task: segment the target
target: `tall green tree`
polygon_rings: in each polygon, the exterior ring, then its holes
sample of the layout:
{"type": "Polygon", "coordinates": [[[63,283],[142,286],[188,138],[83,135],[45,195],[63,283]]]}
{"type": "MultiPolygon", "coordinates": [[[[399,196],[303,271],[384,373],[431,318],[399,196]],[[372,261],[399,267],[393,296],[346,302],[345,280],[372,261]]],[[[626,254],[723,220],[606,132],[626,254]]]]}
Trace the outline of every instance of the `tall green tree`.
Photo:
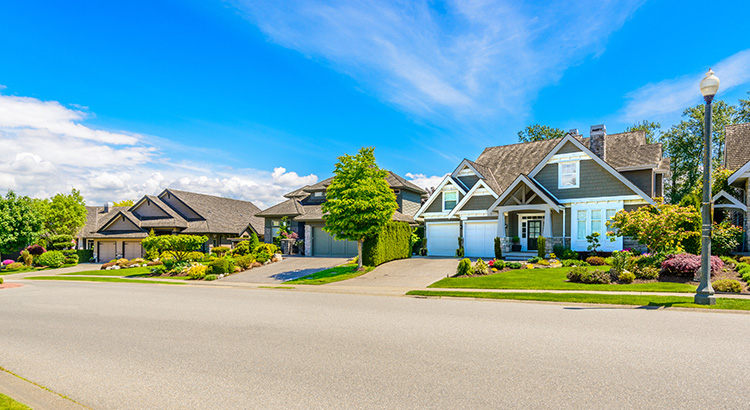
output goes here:
{"type": "MultiPolygon", "coordinates": [[[[736,119],[737,123],[750,123],[750,98],[746,99],[740,99],[739,102],[736,115],[736,119]]],[[[750,92],[747,93],[750,95],[750,92]]]]}
{"type": "Polygon", "coordinates": [[[113,201],[113,206],[119,207],[128,206],[133,206],[135,201],[132,199],[124,199],[126,200],[117,201],[113,201]]]}
{"type": "Polygon", "coordinates": [[[49,200],[40,200],[36,201],[36,206],[42,214],[44,219],[44,228],[47,234],[54,235],[70,235],[75,237],[81,227],[85,224],[87,216],[87,212],[84,199],[78,190],[72,189],[70,194],[66,194],[58,193],[49,200]]]}
{"type": "Polygon", "coordinates": [[[11,253],[35,242],[41,236],[43,229],[43,223],[32,200],[25,196],[18,197],[13,191],[9,190],[6,194],[5,198],[0,197],[0,253],[11,253]]]}
{"type": "Polygon", "coordinates": [[[657,142],[662,133],[660,123],[645,120],[641,122],[633,124],[633,125],[626,128],[624,132],[640,131],[644,131],[646,135],[646,143],[651,144],[657,142]]]}
{"type": "Polygon", "coordinates": [[[397,208],[396,198],[386,179],[387,171],[379,168],[376,163],[374,153],[374,148],[361,148],[356,156],[346,155],[339,157],[339,162],[335,165],[334,177],[326,192],[326,202],[322,205],[323,217],[326,223],[324,230],[339,239],[358,241],[358,269],[363,269],[362,245],[364,240],[379,233],[392,218],[397,208]]]}
{"type": "Polygon", "coordinates": [[[518,138],[519,142],[531,142],[560,138],[565,137],[566,133],[564,130],[557,128],[539,124],[533,124],[518,132],[518,138]]]}

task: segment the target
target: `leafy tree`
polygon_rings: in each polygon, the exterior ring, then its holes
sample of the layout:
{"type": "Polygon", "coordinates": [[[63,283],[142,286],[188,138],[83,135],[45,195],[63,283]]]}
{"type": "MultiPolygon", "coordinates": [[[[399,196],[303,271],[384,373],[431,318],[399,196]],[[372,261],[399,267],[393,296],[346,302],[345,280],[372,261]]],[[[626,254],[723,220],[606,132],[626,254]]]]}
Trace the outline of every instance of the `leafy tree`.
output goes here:
{"type": "Polygon", "coordinates": [[[114,201],[113,204],[113,206],[120,207],[128,206],[129,207],[134,205],[135,201],[132,199],[126,199],[124,200],[119,201],[114,201]]]}
{"type": "MultiPolygon", "coordinates": [[[[736,123],[746,123],[750,122],[750,98],[746,99],[740,99],[739,101],[738,108],[736,114],[736,123]]],[[[747,93],[750,95],[750,92],[747,93]]]]}
{"type": "MultiPolygon", "coordinates": [[[[742,197],[738,189],[729,185],[728,180],[729,176],[731,176],[733,172],[722,167],[720,167],[713,170],[712,175],[712,197],[723,190],[736,198],[741,199],[742,197]]],[[[694,206],[699,212],[702,204],[702,196],[703,182],[700,178],[692,191],[681,199],[679,205],[682,206],[694,206]]]]}
{"type": "Polygon", "coordinates": [[[564,130],[557,128],[539,124],[535,124],[525,127],[524,130],[518,132],[518,138],[519,142],[530,142],[561,138],[567,134],[564,130]]]}
{"type": "Polygon", "coordinates": [[[700,237],[699,229],[701,222],[701,217],[695,208],[660,203],[655,206],[644,206],[632,211],[619,211],[606,225],[614,232],[608,232],[607,236],[614,240],[615,236],[629,236],[646,246],[651,253],[679,253],[684,251],[682,244],[700,237]]]}
{"type": "Polygon", "coordinates": [[[75,236],[86,221],[87,215],[87,211],[85,207],[85,201],[78,190],[72,189],[70,194],[65,194],[59,193],[50,199],[40,200],[34,201],[36,207],[43,217],[45,233],[53,235],[60,235],[64,234],[68,235],[75,236]]]}
{"type": "Polygon", "coordinates": [[[148,254],[160,254],[164,252],[171,254],[176,262],[180,262],[186,260],[191,252],[198,250],[209,239],[205,236],[191,235],[169,235],[155,236],[149,235],[140,242],[148,254]]]}
{"type": "Polygon", "coordinates": [[[43,229],[42,221],[32,200],[25,196],[18,197],[11,189],[6,194],[5,198],[0,197],[0,253],[12,253],[36,241],[42,233],[43,229]]]}
{"type": "Polygon", "coordinates": [[[633,124],[633,125],[626,128],[624,132],[640,131],[644,131],[646,135],[646,141],[648,144],[652,144],[656,142],[659,138],[662,133],[660,123],[656,122],[652,122],[644,120],[642,122],[633,124]]]}
{"type": "Polygon", "coordinates": [[[358,268],[363,270],[362,257],[362,246],[364,239],[378,234],[392,218],[397,208],[395,196],[386,180],[387,172],[377,166],[374,154],[374,148],[361,148],[356,156],[346,155],[339,157],[339,162],[335,165],[334,177],[326,192],[326,202],[322,205],[323,217],[326,223],[324,230],[340,239],[358,241],[358,268]]]}

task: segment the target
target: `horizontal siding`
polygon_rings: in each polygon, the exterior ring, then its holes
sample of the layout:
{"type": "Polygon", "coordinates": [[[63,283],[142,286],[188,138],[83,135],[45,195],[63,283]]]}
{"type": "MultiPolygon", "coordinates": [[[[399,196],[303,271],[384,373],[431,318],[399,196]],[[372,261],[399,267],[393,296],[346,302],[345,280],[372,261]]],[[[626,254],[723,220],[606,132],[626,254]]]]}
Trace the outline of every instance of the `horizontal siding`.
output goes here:
{"type": "Polygon", "coordinates": [[[569,142],[567,142],[558,150],[557,154],[565,154],[572,153],[581,152],[581,150],[573,144],[569,142]]]}
{"type": "Polygon", "coordinates": [[[479,180],[478,176],[472,175],[468,175],[470,176],[463,176],[456,178],[459,180],[469,189],[471,189],[479,180]]]}
{"type": "MultiPolygon", "coordinates": [[[[438,196],[430,205],[426,210],[426,212],[442,212],[442,205],[443,201],[442,196],[442,192],[433,194],[438,196]]],[[[463,198],[464,196],[459,190],[458,195],[458,202],[460,202],[463,198]]]]}
{"type": "Polygon", "coordinates": [[[593,160],[582,160],[580,163],[580,188],[558,189],[558,164],[548,164],[533,178],[543,186],[558,199],[571,199],[615,196],[632,195],[636,194],[622,182],[593,160]]]}
{"type": "Polygon", "coordinates": [[[495,200],[494,196],[490,195],[483,195],[479,196],[475,195],[471,197],[461,209],[462,210],[485,210],[489,208],[495,200]]]}
{"type": "Polygon", "coordinates": [[[650,196],[653,196],[652,188],[652,184],[653,176],[652,171],[650,170],[629,171],[625,172],[621,172],[621,174],[645,193],[650,196]]]}

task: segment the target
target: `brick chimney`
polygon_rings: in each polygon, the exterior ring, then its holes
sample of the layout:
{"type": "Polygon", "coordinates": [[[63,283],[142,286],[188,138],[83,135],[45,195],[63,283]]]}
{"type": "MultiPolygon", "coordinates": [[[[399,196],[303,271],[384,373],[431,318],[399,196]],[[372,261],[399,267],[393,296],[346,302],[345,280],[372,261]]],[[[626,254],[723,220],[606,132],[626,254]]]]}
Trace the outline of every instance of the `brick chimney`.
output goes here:
{"type": "Polygon", "coordinates": [[[605,156],[606,150],[605,151],[606,141],[606,127],[603,123],[598,125],[592,125],[590,128],[590,135],[589,148],[593,153],[601,158],[601,159],[606,160],[605,156]]]}

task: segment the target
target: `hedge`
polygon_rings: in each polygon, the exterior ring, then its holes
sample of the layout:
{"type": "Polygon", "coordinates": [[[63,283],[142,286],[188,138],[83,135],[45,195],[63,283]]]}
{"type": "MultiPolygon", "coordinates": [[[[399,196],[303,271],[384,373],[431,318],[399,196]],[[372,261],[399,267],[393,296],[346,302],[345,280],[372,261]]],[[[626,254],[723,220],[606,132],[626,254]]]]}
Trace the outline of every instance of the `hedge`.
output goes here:
{"type": "Polygon", "coordinates": [[[76,250],[76,254],[78,255],[79,263],[89,263],[90,261],[93,257],[93,249],[86,250],[82,250],[78,249],[80,250],[76,250]]]}
{"type": "Polygon", "coordinates": [[[412,233],[411,228],[407,223],[390,221],[379,234],[371,238],[366,239],[363,244],[363,265],[370,266],[376,266],[389,261],[411,257],[410,241],[412,233]]]}

